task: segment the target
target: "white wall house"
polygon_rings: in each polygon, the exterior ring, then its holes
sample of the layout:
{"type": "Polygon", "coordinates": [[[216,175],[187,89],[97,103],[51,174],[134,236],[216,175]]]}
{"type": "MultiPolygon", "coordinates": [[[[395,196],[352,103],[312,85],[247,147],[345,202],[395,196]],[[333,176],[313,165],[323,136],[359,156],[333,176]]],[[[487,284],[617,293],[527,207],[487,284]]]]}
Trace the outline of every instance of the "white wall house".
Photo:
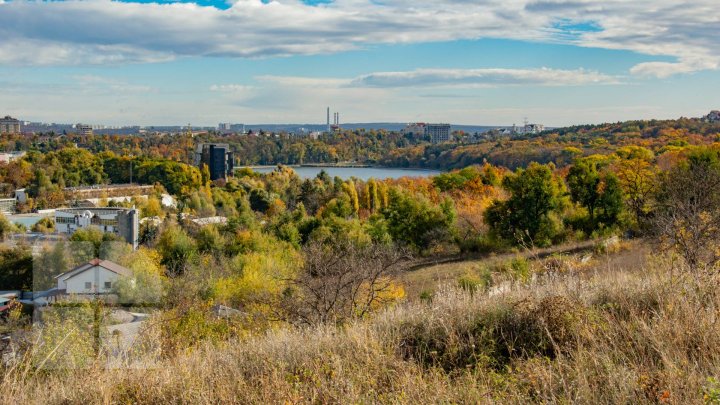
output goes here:
{"type": "Polygon", "coordinates": [[[57,281],[57,288],[60,293],[85,295],[83,294],[107,294],[111,292],[117,280],[122,277],[132,277],[132,271],[115,263],[109,261],[96,259],[90,261],[55,277],[57,281]]]}

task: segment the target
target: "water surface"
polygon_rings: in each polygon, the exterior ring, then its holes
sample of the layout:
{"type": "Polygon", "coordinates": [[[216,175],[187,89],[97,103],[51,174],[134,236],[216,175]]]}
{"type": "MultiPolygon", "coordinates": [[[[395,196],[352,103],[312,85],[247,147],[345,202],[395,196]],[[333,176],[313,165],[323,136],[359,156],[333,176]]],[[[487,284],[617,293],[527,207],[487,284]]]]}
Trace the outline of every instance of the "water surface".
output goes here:
{"type": "MultiPolygon", "coordinates": [[[[354,177],[365,181],[371,178],[380,179],[395,179],[403,177],[427,177],[437,175],[442,172],[437,170],[413,169],[391,168],[369,167],[314,167],[304,166],[302,167],[291,167],[302,179],[315,178],[323,169],[332,178],[337,176],[343,179],[347,179],[354,177]]],[[[254,167],[253,170],[260,173],[268,173],[273,171],[276,167],[254,167]]]]}

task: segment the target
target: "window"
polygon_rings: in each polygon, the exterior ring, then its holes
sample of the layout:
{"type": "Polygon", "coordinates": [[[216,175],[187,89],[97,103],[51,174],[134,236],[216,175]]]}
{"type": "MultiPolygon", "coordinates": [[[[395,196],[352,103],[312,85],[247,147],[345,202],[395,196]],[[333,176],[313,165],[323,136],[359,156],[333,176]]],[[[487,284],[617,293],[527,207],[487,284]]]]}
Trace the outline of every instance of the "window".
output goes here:
{"type": "Polygon", "coordinates": [[[85,282],[85,289],[88,290],[92,288],[92,283],[90,282],[85,282]]]}
{"type": "Polygon", "coordinates": [[[109,281],[105,281],[107,282],[104,282],[104,288],[106,289],[110,289],[112,285],[113,284],[109,281]]]}
{"type": "Polygon", "coordinates": [[[57,224],[71,224],[75,223],[75,219],[71,217],[57,217],[56,216],[55,221],[57,224]]]}

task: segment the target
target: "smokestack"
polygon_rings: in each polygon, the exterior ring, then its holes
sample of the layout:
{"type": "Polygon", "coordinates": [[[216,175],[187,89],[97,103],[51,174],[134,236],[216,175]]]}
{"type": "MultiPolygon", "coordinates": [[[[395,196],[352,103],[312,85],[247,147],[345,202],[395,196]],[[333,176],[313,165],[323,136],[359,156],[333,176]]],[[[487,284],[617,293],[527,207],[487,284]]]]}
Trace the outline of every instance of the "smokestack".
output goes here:
{"type": "Polygon", "coordinates": [[[337,120],[336,125],[338,125],[339,127],[340,123],[340,114],[338,111],[337,116],[337,120]]]}

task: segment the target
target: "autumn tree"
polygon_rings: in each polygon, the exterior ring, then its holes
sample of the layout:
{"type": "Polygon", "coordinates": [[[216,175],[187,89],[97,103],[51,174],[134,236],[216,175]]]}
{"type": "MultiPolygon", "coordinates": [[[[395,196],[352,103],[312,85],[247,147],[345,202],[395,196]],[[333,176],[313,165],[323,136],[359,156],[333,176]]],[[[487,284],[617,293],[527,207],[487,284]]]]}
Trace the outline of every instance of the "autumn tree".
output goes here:
{"type": "Polygon", "coordinates": [[[616,173],[623,191],[626,205],[628,209],[633,215],[635,222],[640,228],[644,228],[647,224],[651,208],[651,201],[653,196],[657,189],[657,183],[658,169],[652,162],[654,155],[650,150],[639,147],[625,147],[618,150],[616,153],[621,159],[614,164],[614,169],[616,173]]]}
{"type": "Polygon", "coordinates": [[[14,229],[14,227],[12,223],[5,217],[5,215],[0,212],[0,242],[4,241],[7,235],[11,233],[14,229]]]}
{"type": "Polygon", "coordinates": [[[339,324],[355,318],[361,318],[378,309],[382,308],[404,296],[404,290],[394,282],[393,276],[400,270],[400,265],[410,257],[406,251],[396,246],[375,245],[359,246],[350,242],[343,242],[331,245],[312,242],[303,249],[304,264],[298,275],[290,281],[290,286],[284,294],[283,305],[287,319],[296,324],[317,324],[328,323],[339,324]]]}
{"type": "Polygon", "coordinates": [[[172,274],[179,274],[183,273],[192,260],[196,257],[198,248],[196,242],[182,229],[178,226],[168,226],[161,234],[158,240],[156,247],[161,256],[161,264],[165,265],[168,270],[172,274]]]}
{"type": "Polygon", "coordinates": [[[703,148],[689,155],[687,161],[683,162],[663,175],[657,198],[657,204],[653,220],[654,229],[661,243],[676,250],[693,270],[709,268],[720,262],[720,191],[720,152],[715,149],[703,148]]]}

